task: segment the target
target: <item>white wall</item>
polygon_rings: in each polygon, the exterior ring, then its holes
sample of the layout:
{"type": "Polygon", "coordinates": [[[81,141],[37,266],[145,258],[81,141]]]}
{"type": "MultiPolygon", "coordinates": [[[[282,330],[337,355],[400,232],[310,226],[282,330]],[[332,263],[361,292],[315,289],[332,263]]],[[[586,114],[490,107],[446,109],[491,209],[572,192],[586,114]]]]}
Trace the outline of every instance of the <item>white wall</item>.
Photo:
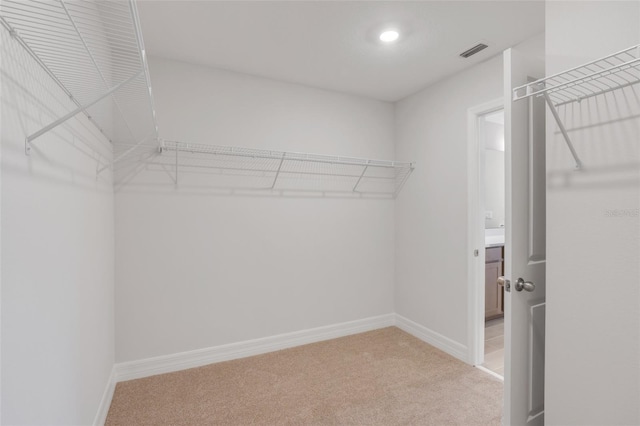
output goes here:
{"type": "MultiPolygon", "coordinates": [[[[392,200],[320,197],[248,196],[206,190],[214,181],[189,176],[176,187],[167,173],[145,170],[116,192],[116,359],[120,362],[214,346],[375,316],[393,312],[394,209],[392,200]]],[[[150,68],[161,134],[167,140],[376,158],[393,159],[393,104],[283,83],[151,57],[150,68]]]]}
{"type": "MultiPolygon", "coordinates": [[[[485,211],[492,211],[493,218],[485,218],[485,228],[495,228],[504,227],[505,223],[505,164],[504,141],[504,124],[500,124],[484,120],[483,124],[481,128],[485,135],[485,144],[484,157],[485,165],[484,169],[485,181],[485,195],[484,199],[485,207],[485,211]]],[[[501,110],[500,114],[504,114],[501,110]]]]}
{"type": "Polygon", "coordinates": [[[504,151],[486,149],[485,154],[485,211],[492,211],[492,218],[485,218],[485,228],[497,228],[504,227],[505,223],[505,155],[504,151]]]}
{"type": "MultiPolygon", "coordinates": [[[[580,172],[572,172],[573,161],[552,117],[547,116],[547,167],[548,171],[547,228],[547,273],[545,422],[550,425],[628,425],[640,423],[640,226],[638,210],[640,206],[640,87],[635,87],[593,98],[559,110],[586,168],[580,172]]],[[[640,3],[636,1],[624,2],[546,2],[546,24],[547,76],[640,43],[640,3]]]]}
{"type": "Polygon", "coordinates": [[[102,153],[103,160],[111,158],[108,143],[84,116],[72,120],[35,140],[31,156],[24,155],[24,138],[75,107],[3,28],[1,34],[2,169],[1,220],[2,284],[1,305],[2,319],[1,382],[2,424],[92,424],[114,363],[114,328],[113,307],[114,275],[114,221],[112,179],[108,171],[96,179],[96,152],[102,153]]]}
{"type": "Polygon", "coordinates": [[[396,201],[396,279],[395,294],[396,312],[463,346],[467,347],[467,261],[471,253],[467,253],[467,109],[502,97],[502,57],[497,56],[396,103],[396,158],[411,158],[418,166],[396,201]]]}

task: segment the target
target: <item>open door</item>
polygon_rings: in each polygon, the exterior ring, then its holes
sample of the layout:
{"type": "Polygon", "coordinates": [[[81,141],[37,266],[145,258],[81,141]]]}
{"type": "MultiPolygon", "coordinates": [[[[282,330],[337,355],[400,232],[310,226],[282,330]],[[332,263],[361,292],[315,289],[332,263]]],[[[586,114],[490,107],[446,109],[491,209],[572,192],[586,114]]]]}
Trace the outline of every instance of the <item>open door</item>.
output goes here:
{"type": "Polygon", "coordinates": [[[525,84],[544,75],[544,63],[526,57],[513,48],[504,52],[505,112],[505,129],[506,189],[505,193],[506,221],[505,256],[505,363],[504,410],[503,424],[516,426],[523,425],[531,426],[544,424],[545,270],[546,195],[545,162],[545,109],[543,97],[513,102],[512,88],[525,84]]]}

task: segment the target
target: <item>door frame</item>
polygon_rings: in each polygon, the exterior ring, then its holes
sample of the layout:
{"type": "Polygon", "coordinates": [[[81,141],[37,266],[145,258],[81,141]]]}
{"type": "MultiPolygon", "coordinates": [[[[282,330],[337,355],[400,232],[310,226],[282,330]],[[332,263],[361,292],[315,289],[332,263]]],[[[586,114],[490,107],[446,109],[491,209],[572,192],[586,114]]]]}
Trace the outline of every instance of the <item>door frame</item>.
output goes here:
{"type": "Polygon", "coordinates": [[[479,121],[482,116],[499,110],[504,109],[504,98],[501,97],[468,109],[467,115],[468,143],[468,160],[467,164],[468,178],[467,189],[468,199],[468,230],[467,234],[468,272],[468,302],[467,335],[468,363],[477,367],[484,363],[484,311],[485,299],[484,286],[481,286],[480,277],[484,277],[485,257],[485,242],[483,213],[485,204],[484,195],[484,153],[485,143],[483,139],[479,137],[479,121]],[[478,250],[477,256],[474,251],[478,250]]]}

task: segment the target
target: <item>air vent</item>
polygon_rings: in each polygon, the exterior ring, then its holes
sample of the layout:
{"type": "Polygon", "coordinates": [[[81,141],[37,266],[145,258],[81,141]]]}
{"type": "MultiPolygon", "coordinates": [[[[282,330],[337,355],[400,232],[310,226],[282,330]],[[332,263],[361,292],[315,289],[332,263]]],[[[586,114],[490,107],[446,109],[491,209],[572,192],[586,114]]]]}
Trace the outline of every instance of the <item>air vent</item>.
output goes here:
{"type": "Polygon", "coordinates": [[[479,52],[488,47],[488,46],[482,43],[479,44],[467,50],[460,54],[461,57],[466,58],[467,58],[479,52]]]}

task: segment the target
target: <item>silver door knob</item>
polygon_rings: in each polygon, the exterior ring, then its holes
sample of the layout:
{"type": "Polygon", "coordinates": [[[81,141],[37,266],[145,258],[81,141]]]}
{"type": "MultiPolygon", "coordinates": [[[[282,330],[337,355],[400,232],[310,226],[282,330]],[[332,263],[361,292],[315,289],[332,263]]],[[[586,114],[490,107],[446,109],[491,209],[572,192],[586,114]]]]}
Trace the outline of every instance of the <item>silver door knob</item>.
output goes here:
{"type": "Polygon", "coordinates": [[[497,283],[498,285],[504,287],[504,291],[509,292],[511,291],[511,285],[510,280],[505,279],[504,276],[500,276],[499,278],[498,276],[497,283]]]}
{"type": "Polygon", "coordinates": [[[528,281],[524,281],[522,278],[518,278],[518,279],[515,285],[515,289],[519,292],[523,290],[530,292],[532,292],[535,288],[535,284],[532,282],[528,281]]]}

